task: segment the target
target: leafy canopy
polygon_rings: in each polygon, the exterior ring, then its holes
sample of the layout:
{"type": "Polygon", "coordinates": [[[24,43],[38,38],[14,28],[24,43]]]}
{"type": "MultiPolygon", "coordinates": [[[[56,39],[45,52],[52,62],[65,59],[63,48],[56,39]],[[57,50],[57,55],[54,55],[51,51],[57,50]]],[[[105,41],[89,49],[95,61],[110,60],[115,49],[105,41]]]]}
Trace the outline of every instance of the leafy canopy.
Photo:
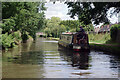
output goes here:
{"type": "Polygon", "coordinates": [[[90,23],[94,22],[94,24],[104,23],[106,23],[104,24],[109,23],[109,21],[107,17],[107,11],[112,7],[114,7],[114,11],[111,13],[111,17],[116,11],[118,13],[120,11],[120,7],[118,6],[120,6],[120,2],[66,2],[64,3],[68,5],[68,8],[70,8],[68,14],[71,16],[69,17],[75,18],[73,17],[78,16],[79,21],[82,22],[86,25],[90,24],[90,23]]]}

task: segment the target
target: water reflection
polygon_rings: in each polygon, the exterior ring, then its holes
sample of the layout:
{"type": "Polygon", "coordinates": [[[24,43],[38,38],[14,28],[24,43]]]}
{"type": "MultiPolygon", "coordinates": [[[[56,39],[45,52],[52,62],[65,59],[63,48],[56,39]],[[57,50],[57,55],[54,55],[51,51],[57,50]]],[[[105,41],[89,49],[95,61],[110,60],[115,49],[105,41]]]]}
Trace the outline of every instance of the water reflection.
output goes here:
{"type": "Polygon", "coordinates": [[[33,64],[31,65],[39,64],[43,64],[44,62],[44,58],[43,60],[44,56],[42,51],[34,51],[32,52],[22,52],[21,55],[19,55],[15,57],[13,57],[13,62],[12,60],[13,63],[22,64],[33,64]]]}
{"type": "Polygon", "coordinates": [[[59,47],[59,50],[58,48],[61,58],[65,58],[63,59],[69,62],[72,62],[71,66],[72,64],[72,67],[78,67],[80,69],[84,69],[85,70],[86,68],[87,70],[90,65],[89,64],[89,53],[91,52],[84,52],[86,51],[82,52],[76,52],[68,50],[66,50],[62,47],[59,47]]]}
{"type": "Polygon", "coordinates": [[[113,55],[110,55],[103,52],[94,51],[88,52],[75,52],[68,50],[59,48],[57,42],[58,41],[54,41],[38,38],[35,43],[28,43],[20,44],[22,45],[17,48],[14,48],[8,51],[9,52],[4,52],[2,56],[3,56],[3,77],[6,78],[117,78],[118,76],[118,70],[119,58],[113,55]]]}
{"type": "Polygon", "coordinates": [[[80,52],[82,53],[77,52],[75,53],[73,53],[72,60],[72,66],[74,67],[75,66],[79,66],[79,69],[88,69],[89,65],[89,55],[88,57],[89,53],[90,52],[83,52],[85,53],[80,52]]]}
{"type": "Polygon", "coordinates": [[[119,58],[115,56],[107,54],[107,53],[95,51],[87,52],[75,52],[67,50],[60,48],[59,47],[59,51],[61,58],[64,60],[62,61],[73,62],[70,65],[76,69],[74,71],[76,72],[71,73],[74,75],[79,75],[81,79],[82,78],[104,78],[102,77],[107,78],[108,78],[112,77],[110,78],[118,77],[118,68],[119,60],[118,60],[119,58]],[[76,71],[77,69],[79,71],[76,71]]]}

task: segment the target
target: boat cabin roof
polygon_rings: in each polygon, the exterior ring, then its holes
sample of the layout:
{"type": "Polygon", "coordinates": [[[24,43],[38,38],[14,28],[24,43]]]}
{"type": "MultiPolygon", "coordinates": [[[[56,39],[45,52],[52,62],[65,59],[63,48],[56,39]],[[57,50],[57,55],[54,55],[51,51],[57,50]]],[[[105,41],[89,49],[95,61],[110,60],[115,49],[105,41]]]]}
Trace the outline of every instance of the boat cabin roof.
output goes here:
{"type": "Polygon", "coordinates": [[[76,34],[76,32],[63,32],[62,35],[71,35],[76,34]]]}

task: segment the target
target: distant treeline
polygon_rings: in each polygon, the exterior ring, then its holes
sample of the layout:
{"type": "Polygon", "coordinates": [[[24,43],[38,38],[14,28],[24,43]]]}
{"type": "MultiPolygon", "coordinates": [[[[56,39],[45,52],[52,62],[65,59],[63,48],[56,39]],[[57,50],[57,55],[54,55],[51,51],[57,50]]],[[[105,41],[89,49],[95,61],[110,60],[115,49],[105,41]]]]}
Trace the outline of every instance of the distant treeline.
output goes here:
{"type": "Polygon", "coordinates": [[[79,26],[84,26],[82,27],[86,30],[84,31],[94,31],[94,28],[92,24],[86,25],[85,25],[80,22],[78,21],[80,20],[62,20],[58,17],[51,17],[51,19],[46,19],[45,24],[46,22],[46,25],[43,30],[47,35],[45,36],[50,37],[57,37],[55,38],[59,37],[62,32],[75,32],[79,31],[79,26]]]}

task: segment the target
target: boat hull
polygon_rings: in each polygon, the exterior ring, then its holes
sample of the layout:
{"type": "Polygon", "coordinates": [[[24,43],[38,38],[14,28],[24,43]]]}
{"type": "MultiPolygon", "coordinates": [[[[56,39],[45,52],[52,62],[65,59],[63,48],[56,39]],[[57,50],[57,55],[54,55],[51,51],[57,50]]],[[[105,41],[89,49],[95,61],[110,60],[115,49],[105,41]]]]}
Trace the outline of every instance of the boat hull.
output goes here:
{"type": "Polygon", "coordinates": [[[90,51],[90,49],[89,45],[85,44],[86,45],[82,45],[74,44],[76,45],[66,43],[62,41],[59,41],[58,43],[59,47],[63,47],[63,48],[75,51],[90,51]]]}

